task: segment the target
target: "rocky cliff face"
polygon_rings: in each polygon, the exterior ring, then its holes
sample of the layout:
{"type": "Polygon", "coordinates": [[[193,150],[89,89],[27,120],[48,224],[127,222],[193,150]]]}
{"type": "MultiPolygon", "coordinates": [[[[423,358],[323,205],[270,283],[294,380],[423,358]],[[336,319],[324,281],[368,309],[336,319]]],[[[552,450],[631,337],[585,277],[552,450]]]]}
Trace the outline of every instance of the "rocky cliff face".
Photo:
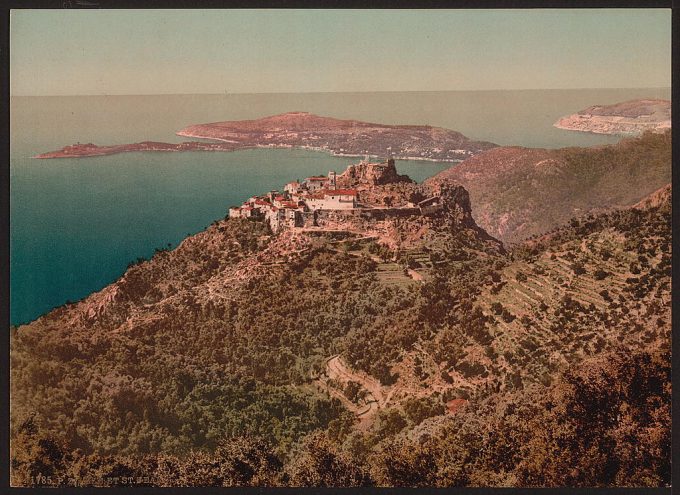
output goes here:
{"type": "Polygon", "coordinates": [[[385,162],[377,163],[361,162],[357,164],[351,165],[341,174],[336,179],[339,187],[372,186],[403,182],[410,183],[414,182],[407,176],[398,174],[396,168],[394,160],[390,159],[385,162]]]}
{"type": "Polygon", "coordinates": [[[503,252],[502,244],[492,237],[476,224],[473,218],[469,194],[463,186],[451,180],[443,180],[436,183],[424,184],[403,181],[374,186],[359,191],[360,202],[374,207],[351,210],[323,211],[317,212],[316,223],[319,227],[332,230],[348,230],[362,235],[376,237],[383,244],[392,249],[414,249],[418,247],[440,245],[452,237],[467,237],[478,249],[503,252]]]}

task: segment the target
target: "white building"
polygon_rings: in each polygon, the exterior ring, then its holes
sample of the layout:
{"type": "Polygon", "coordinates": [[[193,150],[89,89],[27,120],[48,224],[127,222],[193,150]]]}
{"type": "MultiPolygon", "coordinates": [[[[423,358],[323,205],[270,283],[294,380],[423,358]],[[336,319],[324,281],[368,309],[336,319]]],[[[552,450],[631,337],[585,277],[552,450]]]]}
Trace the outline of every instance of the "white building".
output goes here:
{"type": "Polygon", "coordinates": [[[324,190],[317,194],[312,194],[304,198],[306,204],[311,210],[324,209],[330,210],[345,209],[351,209],[356,207],[357,190],[348,189],[340,189],[336,190],[324,190]]]}
{"type": "Polygon", "coordinates": [[[299,182],[295,181],[285,184],[284,191],[290,195],[297,194],[299,191],[301,186],[299,182]]]}
{"type": "Polygon", "coordinates": [[[304,184],[307,190],[311,192],[315,192],[324,189],[328,180],[326,176],[317,176],[313,177],[309,177],[304,180],[304,184]]]}

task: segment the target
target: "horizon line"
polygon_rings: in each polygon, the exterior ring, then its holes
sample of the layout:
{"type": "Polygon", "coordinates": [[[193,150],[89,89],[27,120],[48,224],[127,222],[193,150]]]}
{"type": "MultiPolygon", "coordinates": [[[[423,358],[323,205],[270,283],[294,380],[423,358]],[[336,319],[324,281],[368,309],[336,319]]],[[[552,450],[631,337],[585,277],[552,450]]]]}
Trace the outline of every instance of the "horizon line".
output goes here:
{"type": "Polygon", "coordinates": [[[525,88],[503,89],[455,89],[433,90],[388,90],[366,91],[304,91],[296,92],[292,91],[270,92],[218,92],[196,93],[117,93],[113,94],[99,93],[71,94],[10,94],[10,98],[15,97],[83,97],[87,96],[102,97],[135,96],[231,96],[258,95],[284,95],[307,94],[365,94],[388,93],[432,93],[455,92],[509,92],[513,91],[517,92],[522,91],[573,91],[596,90],[638,90],[649,89],[653,90],[664,89],[672,90],[672,86],[644,86],[640,87],[592,87],[570,88],[525,88]]]}

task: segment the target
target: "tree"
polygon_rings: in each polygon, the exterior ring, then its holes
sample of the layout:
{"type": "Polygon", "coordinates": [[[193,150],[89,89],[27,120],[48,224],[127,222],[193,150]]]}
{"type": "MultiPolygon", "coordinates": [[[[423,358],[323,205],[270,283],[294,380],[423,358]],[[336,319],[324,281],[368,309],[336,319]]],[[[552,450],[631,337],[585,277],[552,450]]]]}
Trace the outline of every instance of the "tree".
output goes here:
{"type": "Polygon", "coordinates": [[[428,397],[426,398],[410,398],[405,402],[403,406],[406,416],[413,425],[418,425],[427,418],[443,414],[445,413],[445,407],[440,401],[432,397],[428,397]]]}
{"type": "Polygon", "coordinates": [[[378,425],[376,431],[376,436],[381,439],[394,435],[398,433],[407,426],[407,422],[402,413],[397,409],[392,408],[380,411],[379,416],[378,425]]]}
{"type": "Polygon", "coordinates": [[[10,467],[10,485],[15,486],[60,485],[59,479],[65,475],[65,466],[69,462],[67,450],[63,444],[52,437],[41,432],[35,417],[30,416],[20,424],[17,434],[11,444],[10,467]]]}
{"type": "Polygon", "coordinates": [[[358,462],[339,450],[328,438],[323,432],[314,432],[305,438],[299,452],[295,457],[289,469],[289,482],[291,486],[337,487],[368,486],[372,484],[371,478],[358,462]]]}
{"type": "Polygon", "coordinates": [[[571,267],[575,275],[582,275],[586,273],[586,271],[585,267],[583,263],[578,261],[573,263],[572,263],[571,267]]]}

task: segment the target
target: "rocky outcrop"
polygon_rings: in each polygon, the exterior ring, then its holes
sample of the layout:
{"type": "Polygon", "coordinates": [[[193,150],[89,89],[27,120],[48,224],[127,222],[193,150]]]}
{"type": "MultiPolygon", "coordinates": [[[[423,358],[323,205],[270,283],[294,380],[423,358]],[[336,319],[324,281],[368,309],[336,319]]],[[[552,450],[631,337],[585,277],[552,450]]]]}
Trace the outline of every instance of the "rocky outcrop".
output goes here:
{"type": "Polygon", "coordinates": [[[380,163],[372,163],[365,161],[355,164],[349,166],[342,174],[338,175],[336,180],[339,187],[355,187],[360,185],[367,186],[371,186],[402,182],[410,183],[414,182],[406,175],[399,175],[397,172],[394,159],[390,159],[380,163]]]}
{"type": "Polygon", "coordinates": [[[672,184],[667,184],[649,195],[633,206],[633,208],[638,209],[656,208],[666,204],[670,204],[672,200],[672,184]]]}
{"type": "Polygon", "coordinates": [[[476,224],[473,218],[469,194],[463,186],[451,180],[443,180],[436,183],[426,184],[418,184],[411,182],[392,183],[367,189],[363,192],[370,195],[371,199],[382,206],[341,210],[322,210],[315,212],[315,226],[322,229],[333,230],[344,230],[377,238],[379,242],[393,249],[409,249],[419,246],[426,246],[438,243],[451,236],[466,236],[474,241],[481,249],[496,252],[504,251],[501,242],[494,238],[476,224]]]}

